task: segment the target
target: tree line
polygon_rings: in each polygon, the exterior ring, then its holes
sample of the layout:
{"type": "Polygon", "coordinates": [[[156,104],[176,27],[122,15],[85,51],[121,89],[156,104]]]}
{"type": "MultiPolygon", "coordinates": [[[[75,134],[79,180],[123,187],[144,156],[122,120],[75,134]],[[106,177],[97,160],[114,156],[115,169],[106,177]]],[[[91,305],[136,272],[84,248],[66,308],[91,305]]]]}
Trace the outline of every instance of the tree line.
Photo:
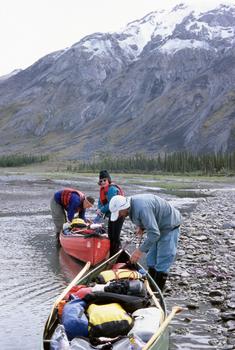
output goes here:
{"type": "Polygon", "coordinates": [[[138,172],[145,173],[171,173],[178,174],[196,173],[199,175],[235,175],[235,152],[230,153],[204,154],[195,155],[188,152],[176,152],[169,154],[163,154],[155,156],[150,156],[143,154],[137,154],[133,156],[123,157],[116,157],[109,155],[103,156],[91,161],[75,162],[67,166],[67,171],[78,172],[97,172],[101,169],[108,169],[113,172],[138,173],[138,172]]]}
{"type": "MultiPolygon", "coordinates": [[[[141,153],[130,156],[123,157],[113,156],[108,154],[100,156],[96,159],[85,161],[71,161],[67,167],[67,171],[76,172],[92,172],[96,173],[100,171],[100,169],[107,169],[112,172],[131,173],[156,173],[189,174],[194,173],[200,175],[235,175],[235,152],[227,153],[205,154],[192,154],[188,152],[176,152],[169,154],[159,154],[155,156],[149,156],[141,153]]],[[[14,167],[28,165],[35,163],[39,163],[50,160],[48,155],[13,154],[15,155],[8,155],[0,156],[0,167],[14,167]]]]}
{"type": "Polygon", "coordinates": [[[35,163],[40,163],[50,159],[48,155],[34,155],[18,154],[14,154],[12,155],[8,155],[0,156],[0,167],[14,167],[27,165],[35,163]]]}

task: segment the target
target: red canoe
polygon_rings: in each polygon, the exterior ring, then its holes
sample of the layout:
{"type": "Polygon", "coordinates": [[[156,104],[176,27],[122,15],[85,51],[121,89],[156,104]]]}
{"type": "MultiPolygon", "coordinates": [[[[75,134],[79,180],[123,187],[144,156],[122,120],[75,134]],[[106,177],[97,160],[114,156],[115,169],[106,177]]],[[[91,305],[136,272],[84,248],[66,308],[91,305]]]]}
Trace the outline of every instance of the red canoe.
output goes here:
{"type": "Polygon", "coordinates": [[[66,253],[71,256],[81,261],[86,262],[90,261],[91,265],[95,265],[101,262],[109,257],[110,242],[108,238],[107,234],[102,234],[98,233],[94,230],[90,229],[86,229],[86,230],[75,233],[65,234],[62,231],[60,234],[60,243],[66,253]]]}

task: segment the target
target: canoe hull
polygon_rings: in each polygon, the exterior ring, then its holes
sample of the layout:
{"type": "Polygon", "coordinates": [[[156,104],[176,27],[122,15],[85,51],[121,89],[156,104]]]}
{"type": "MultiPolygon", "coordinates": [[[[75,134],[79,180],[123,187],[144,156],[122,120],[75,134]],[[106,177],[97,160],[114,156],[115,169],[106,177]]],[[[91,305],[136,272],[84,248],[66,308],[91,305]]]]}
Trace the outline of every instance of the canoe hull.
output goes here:
{"type": "Polygon", "coordinates": [[[89,261],[93,266],[98,264],[109,257],[110,241],[106,236],[91,236],[91,237],[84,235],[64,235],[62,232],[60,235],[60,243],[66,253],[71,256],[81,261],[85,262],[89,261]]]}
{"type": "Polygon", "coordinates": [[[167,328],[161,335],[153,344],[153,345],[148,348],[150,350],[168,350],[169,348],[169,328],[167,328]]]}
{"type": "MultiPolygon", "coordinates": [[[[92,269],[82,277],[78,279],[76,279],[76,283],[71,282],[71,284],[66,288],[72,288],[72,286],[80,284],[86,285],[90,282],[93,277],[98,275],[101,272],[110,268],[111,265],[117,262],[126,262],[130,256],[127,251],[122,250],[107,260],[100,264],[96,267],[92,269]]],[[[53,333],[58,323],[56,307],[53,308],[44,328],[42,350],[50,350],[50,340],[53,333]]],[[[159,336],[154,342],[153,344],[148,347],[148,350],[169,350],[169,330],[168,325],[162,332],[159,336]]],[[[148,280],[151,287],[154,293],[158,294],[159,298],[159,302],[164,313],[165,319],[167,315],[166,306],[162,294],[158,287],[149,274],[148,276],[148,280]]],[[[63,294],[60,299],[63,300],[63,294]]],[[[59,301],[60,297],[56,300],[59,301]]],[[[139,267],[143,268],[142,266],[139,267]]]]}

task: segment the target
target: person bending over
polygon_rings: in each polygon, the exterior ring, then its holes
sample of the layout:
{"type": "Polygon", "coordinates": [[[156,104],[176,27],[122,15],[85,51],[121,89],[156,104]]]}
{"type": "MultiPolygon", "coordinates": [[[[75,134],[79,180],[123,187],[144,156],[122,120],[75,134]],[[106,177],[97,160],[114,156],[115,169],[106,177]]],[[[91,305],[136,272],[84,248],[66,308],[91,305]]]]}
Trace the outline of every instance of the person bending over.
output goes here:
{"type": "Polygon", "coordinates": [[[71,223],[75,215],[78,214],[78,217],[83,219],[83,220],[87,221],[85,215],[86,209],[91,208],[94,204],[95,201],[93,197],[84,195],[84,193],[72,188],[66,188],[56,192],[53,196],[51,200],[50,205],[52,217],[54,224],[57,237],[58,238],[60,233],[63,228],[63,224],[66,222],[71,223]]]}
{"type": "Polygon", "coordinates": [[[111,214],[110,220],[115,222],[115,221],[128,216],[133,223],[137,226],[136,235],[143,235],[144,231],[146,232],[146,237],[144,241],[137,250],[136,248],[131,256],[131,262],[135,263],[142,257],[143,253],[146,253],[146,260],[148,268],[148,272],[162,291],[167,279],[170,268],[174,261],[176,255],[178,240],[180,232],[180,225],[182,220],[180,212],[171,205],[165,200],[153,194],[138,194],[130,197],[118,196],[113,197],[110,202],[109,207],[111,214]]]}

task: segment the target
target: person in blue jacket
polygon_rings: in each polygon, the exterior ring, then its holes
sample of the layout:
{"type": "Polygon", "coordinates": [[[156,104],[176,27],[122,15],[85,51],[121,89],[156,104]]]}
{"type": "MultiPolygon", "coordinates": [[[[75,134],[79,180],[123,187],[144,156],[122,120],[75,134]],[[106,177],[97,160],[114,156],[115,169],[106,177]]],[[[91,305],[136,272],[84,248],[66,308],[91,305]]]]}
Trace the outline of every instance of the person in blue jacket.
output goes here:
{"type": "Polygon", "coordinates": [[[52,217],[55,227],[57,239],[63,227],[64,222],[71,223],[76,213],[78,217],[86,221],[85,213],[87,209],[92,207],[95,201],[93,197],[87,196],[82,192],[72,188],[66,188],[56,192],[53,196],[50,203],[52,217]]]}
{"type": "Polygon", "coordinates": [[[120,248],[120,234],[124,220],[123,216],[119,218],[114,222],[110,220],[110,214],[109,205],[110,201],[114,196],[119,195],[124,195],[124,193],[120,186],[112,182],[110,175],[107,170],[101,170],[99,174],[99,181],[98,183],[100,187],[100,192],[98,204],[97,215],[98,217],[94,220],[97,222],[99,217],[109,217],[108,226],[108,234],[110,241],[110,256],[114,255],[120,248]]]}
{"type": "Polygon", "coordinates": [[[175,259],[179,235],[180,231],[179,228],[182,220],[180,212],[172,206],[164,199],[152,194],[138,194],[128,198],[123,196],[116,196],[111,199],[109,206],[111,213],[111,222],[129,216],[130,220],[137,226],[136,234],[142,236],[145,230],[146,234],[146,237],[144,241],[132,254],[130,259],[132,263],[136,262],[142,257],[143,253],[147,254],[146,260],[147,260],[148,271],[159,287],[162,291],[166,282],[170,268],[175,259]]]}

